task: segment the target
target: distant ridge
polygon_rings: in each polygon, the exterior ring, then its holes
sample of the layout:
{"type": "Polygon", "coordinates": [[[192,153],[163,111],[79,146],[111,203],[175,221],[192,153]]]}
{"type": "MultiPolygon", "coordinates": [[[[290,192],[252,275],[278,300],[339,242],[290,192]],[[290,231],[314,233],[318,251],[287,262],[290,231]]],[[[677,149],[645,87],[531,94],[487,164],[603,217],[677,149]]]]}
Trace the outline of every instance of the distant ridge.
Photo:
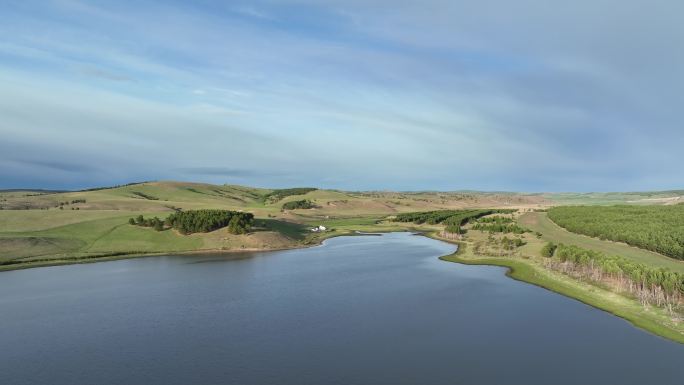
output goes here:
{"type": "Polygon", "coordinates": [[[15,188],[13,189],[0,189],[0,192],[25,192],[44,193],[48,194],[55,193],[62,193],[71,192],[74,190],[54,190],[42,189],[28,188],[24,189],[20,188],[15,188]]]}

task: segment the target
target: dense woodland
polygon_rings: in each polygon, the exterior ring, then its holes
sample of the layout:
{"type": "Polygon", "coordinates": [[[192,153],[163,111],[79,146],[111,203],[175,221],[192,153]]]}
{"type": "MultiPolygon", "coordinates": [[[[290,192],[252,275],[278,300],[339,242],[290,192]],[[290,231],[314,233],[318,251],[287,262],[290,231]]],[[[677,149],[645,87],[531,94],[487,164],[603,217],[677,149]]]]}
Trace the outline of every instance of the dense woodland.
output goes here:
{"type": "Polygon", "coordinates": [[[315,207],[314,203],[312,201],[308,200],[295,200],[297,201],[293,201],[287,202],[282,205],[282,209],[284,210],[305,209],[310,209],[315,207]]]}
{"type": "Polygon", "coordinates": [[[548,215],[551,220],[570,231],[598,238],[621,242],[660,253],[667,256],[679,259],[684,259],[684,204],[670,206],[628,206],[624,205],[603,207],[591,206],[577,206],[555,207],[549,210],[548,215]]]}
{"type": "Polygon", "coordinates": [[[151,227],[158,231],[161,231],[167,228],[172,228],[176,229],[183,234],[188,234],[213,231],[227,226],[230,233],[235,234],[244,234],[250,231],[254,219],[253,214],[237,211],[205,209],[206,210],[200,210],[178,211],[170,215],[163,221],[156,217],[147,219],[140,215],[136,218],[129,219],[129,224],[145,227],[151,227]]]}
{"type": "Polygon", "coordinates": [[[398,214],[393,221],[400,222],[412,222],[418,224],[426,223],[429,224],[444,224],[446,232],[458,234],[464,233],[461,226],[472,220],[488,215],[496,213],[510,213],[516,210],[504,209],[477,209],[473,210],[441,210],[422,212],[418,212],[398,214]]]}
{"type": "Polygon", "coordinates": [[[659,306],[664,306],[672,310],[679,310],[684,294],[684,274],[661,268],[650,267],[644,264],[634,262],[619,256],[608,256],[603,253],[585,249],[575,246],[557,245],[549,243],[542,250],[542,255],[548,258],[547,266],[578,278],[602,283],[620,292],[627,292],[637,297],[642,304],[653,304],[659,306]]]}
{"type": "Polygon", "coordinates": [[[201,210],[178,211],[170,215],[166,218],[165,223],[184,234],[213,231],[227,226],[229,231],[234,234],[244,234],[250,231],[254,218],[253,214],[244,212],[224,210],[205,209],[201,210]]]}

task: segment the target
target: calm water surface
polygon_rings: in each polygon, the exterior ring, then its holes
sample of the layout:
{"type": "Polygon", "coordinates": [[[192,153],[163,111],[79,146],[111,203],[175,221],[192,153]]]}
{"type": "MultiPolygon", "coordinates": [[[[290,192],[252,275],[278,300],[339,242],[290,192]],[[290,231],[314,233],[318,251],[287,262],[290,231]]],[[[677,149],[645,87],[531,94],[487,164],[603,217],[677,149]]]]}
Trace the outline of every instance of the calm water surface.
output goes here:
{"type": "Polygon", "coordinates": [[[386,235],[336,238],[319,247],[281,252],[245,254],[237,258],[225,255],[158,257],[0,273],[0,384],[40,384],[289,384],[296,385],[319,384],[555,384],[684,384],[684,346],[648,334],[615,317],[559,295],[504,277],[504,269],[461,265],[439,261],[436,257],[453,251],[452,245],[404,233],[386,235]]]}

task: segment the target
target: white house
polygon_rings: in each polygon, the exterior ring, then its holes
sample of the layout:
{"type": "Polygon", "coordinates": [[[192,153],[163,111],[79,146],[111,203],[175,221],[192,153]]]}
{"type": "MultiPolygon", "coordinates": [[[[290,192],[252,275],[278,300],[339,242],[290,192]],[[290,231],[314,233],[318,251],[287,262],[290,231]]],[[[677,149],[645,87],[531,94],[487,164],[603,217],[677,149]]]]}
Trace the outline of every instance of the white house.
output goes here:
{"type": "Polygon", "coordinates": [[[327,228],[325,226],[321,225],[317,226],[319,227],[315,227],[310,230],[313,232],[317,232],[322,231],[320,232],[326,231],[327,228]]]}

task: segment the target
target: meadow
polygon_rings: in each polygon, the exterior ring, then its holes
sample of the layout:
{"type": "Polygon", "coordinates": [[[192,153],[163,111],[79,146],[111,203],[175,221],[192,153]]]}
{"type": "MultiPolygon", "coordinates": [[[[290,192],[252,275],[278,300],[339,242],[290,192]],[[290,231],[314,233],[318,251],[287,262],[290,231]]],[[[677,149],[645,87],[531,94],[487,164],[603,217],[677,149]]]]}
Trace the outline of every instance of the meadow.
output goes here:
{"type": "Polygon", "coordinates": [[[301,247],[317,243],[331,236],[353,234],[357,231],[386,231],[407,229],[411,226],[392,223],[378,224],[385,216],[402,211],[410,211],[416,208],[461,205],[461,199],[446,200],[434,194],[409,194],[398,196],[389,193],[371,197],[367,195],[309,188],[277,189],[262,189],[239,186],[173,182],[145,182],[112,187],[70,192],[48,192],[14,191],[0,192],[0,269],[9,269],[75,262],[84,262],[151,254],[209,251],[229,251],[270,250],[301,247]],[[230,210],[252,214],[255,218],[251,230],[245,234],[233,234],[228,227],[192,234],[186,229],[170,226],[143,226],[128,223],[131,219],[141,216],[148,220],[165,221],[179,210],[205,210],[210,209],[230,210]],[[327,227],[328,231],[314,234],[310,229],[320,225],[327,227]],[[311,202],[309,206],[296,203],[302,201],[311,202]]]}
{"type": "MultiPolygon", "coordinates": [[[[461,226],[464,220],[488,214],[493,209],[529,211],[548,208],[557,203],[559,195],[468,191],[446,192],[352,192],[318,189],[309,187],[278,189],[168,181],[135,183],[70,192],[28,191],[17,190],[0,192],[0,264],[6,269],[50,263],[67,263],[71,261],[88,261],[106,258],[174,252],[265,250],[299,247],[315,244],[331,236],[354,234],[358,231],[429,230],[441,229],[440,221],[422,221],[411,218],[416,212],[449,211],[460,215],[444,219],[451,230],[461,226]],[[184,235],[168,226],[149,227],[129,225],[129,219],[141,215],[163,221],[178,210],[203,210],[207,209],[231,210],[250,213],[255,217],[253,230],[246,234],[232,234],[224,228],[206,233],[184,235]],[[329,231],[314,234],[310,229],[323,224],[329,231]]],[[[655,195],[605,194],[604,200],[648,199],[672,195],[667,192],[655,195]]],[[[617,251],[667,264],[672,263],[658,254],[628,249],[617,251]]],[[[562,199],[576,201],[587,198],[585,194],[563,194],[562,199]]],[[[558,230],[540,222],[539,227],[545,233],[558,230]]],[[[612,247],[598,242],[599,248],[612,247]]]]}

